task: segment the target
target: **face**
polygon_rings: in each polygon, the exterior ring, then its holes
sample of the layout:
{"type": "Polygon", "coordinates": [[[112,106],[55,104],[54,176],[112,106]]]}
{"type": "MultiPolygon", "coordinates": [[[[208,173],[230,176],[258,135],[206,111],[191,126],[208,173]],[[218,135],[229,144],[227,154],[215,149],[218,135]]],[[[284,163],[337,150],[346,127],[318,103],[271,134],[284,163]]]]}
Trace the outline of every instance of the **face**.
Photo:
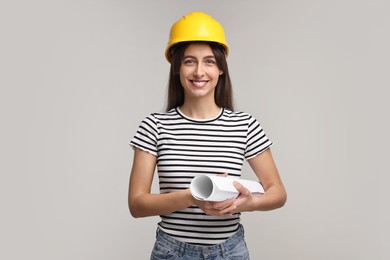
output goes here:
{"type": "Polygon", "coordinates": [[[218,68],[215,57],[210,46],[204,43],[192,43],[185,49],[180,68],[180,80],[184,89],[185,99],[188,100],[192,99],[209,98],[214,100],[214,93],[219,77],[223,73],[218,68]]]}

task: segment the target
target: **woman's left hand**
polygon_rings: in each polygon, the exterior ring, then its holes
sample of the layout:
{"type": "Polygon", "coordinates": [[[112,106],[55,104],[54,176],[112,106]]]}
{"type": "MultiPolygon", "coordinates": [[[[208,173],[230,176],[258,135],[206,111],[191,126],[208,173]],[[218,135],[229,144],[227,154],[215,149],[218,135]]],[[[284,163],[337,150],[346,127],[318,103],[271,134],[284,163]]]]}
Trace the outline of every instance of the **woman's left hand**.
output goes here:
{"type": "Polygon", "coordinates": [[[243,185],[236,181],[234,181],[233,184],[239,193],[239,195],[232,204],[236,207],[235,208],[233,212],[231,212],[232,214],[245,211],[253,211],[252,207],[255,196],[243,185]]]}

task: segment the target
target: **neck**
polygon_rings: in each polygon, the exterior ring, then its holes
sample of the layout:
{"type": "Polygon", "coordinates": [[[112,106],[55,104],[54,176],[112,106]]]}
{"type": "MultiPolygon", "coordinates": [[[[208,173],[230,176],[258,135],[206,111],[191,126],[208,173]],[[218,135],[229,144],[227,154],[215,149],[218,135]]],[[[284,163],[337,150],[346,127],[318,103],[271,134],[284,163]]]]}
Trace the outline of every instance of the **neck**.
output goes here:
{"type": "Polygon", "coordinates": [[[216,117],[220,112],[221,108],[215,104],[215,102],[208,103],[200,102],[195,102],[197,103],[191,102],[184,102],[184,103],[180,108],[181,112],[185,114],[186,116],[197,119],[206,119],[216,117]]]}

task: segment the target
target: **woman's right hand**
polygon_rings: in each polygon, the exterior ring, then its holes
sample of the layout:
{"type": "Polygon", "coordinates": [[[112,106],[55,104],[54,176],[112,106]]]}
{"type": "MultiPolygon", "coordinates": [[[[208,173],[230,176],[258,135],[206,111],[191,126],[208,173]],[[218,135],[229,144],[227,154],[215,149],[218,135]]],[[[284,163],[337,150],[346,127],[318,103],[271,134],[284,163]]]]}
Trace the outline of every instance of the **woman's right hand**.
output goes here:
{"type": "Polygon", "coordinates": [[[201,209],[208,215],[217,216],[232,215],[232,213],[236,208],[236,206],[232,204],[235,200],[233,197],[232,199],[228,199],[220,202],[204,201],[194,199],[195,201],[195,205],[199,207],[201,209]]]}
{"type": "MultiPolygon", "coordinates": [[[[236,208],[237,207],[232,204],[235,200],[235,198],[225,200],[220,202],[204,201],[198,200],[194,198],[194,204],[204,211],[207,215],[220,216],[227,215],[231,215],[232,213],[236,208]]],[[[229,175],[226,173],[222,174],[218,174],[217,176],[221,176],[226,177],[229,175]]]]}

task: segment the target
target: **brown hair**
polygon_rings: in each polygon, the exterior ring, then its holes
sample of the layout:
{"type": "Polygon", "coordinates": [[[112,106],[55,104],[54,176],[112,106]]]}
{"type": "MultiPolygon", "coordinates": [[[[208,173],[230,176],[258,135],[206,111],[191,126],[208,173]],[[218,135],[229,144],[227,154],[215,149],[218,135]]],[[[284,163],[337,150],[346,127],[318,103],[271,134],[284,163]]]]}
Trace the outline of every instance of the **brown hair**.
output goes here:
{"type": "MultiPolygon", "coordinates": [[[[215,57],[218,68],[224,73],[220,76],[215,90],[215,94],[214,98],[217,105],[221,107],[227,108],[233,111],[234,110],[233,101],[232,86],[225,54],[223,47],[217,43],[211,42],[202,42],[209,44],[215,57]]],[[[193,42],[185,42],[173,46],[174,50],[171,49],[172,56],[171,57],[171,64],[169,77],[167,101],[166,112],[173,108],[180,106],[184,103],[184,91],[180,81],[179,73],[181,64],[185,49],[193,42]]]]}

